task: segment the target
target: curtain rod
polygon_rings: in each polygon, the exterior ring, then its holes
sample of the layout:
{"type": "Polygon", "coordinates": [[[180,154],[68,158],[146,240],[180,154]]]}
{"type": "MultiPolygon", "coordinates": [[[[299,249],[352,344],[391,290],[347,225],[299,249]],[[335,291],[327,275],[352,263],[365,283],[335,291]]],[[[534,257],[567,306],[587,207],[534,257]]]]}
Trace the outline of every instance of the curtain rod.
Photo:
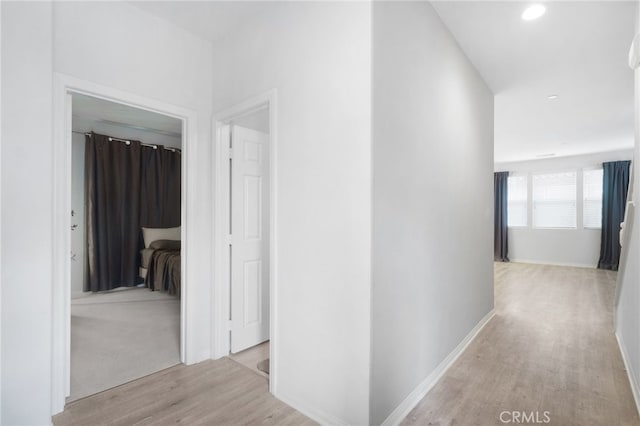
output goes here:
{"type": "MultiPolygon", "coordinates": [[[[129,140],[112,137],[108,137],[109,141],[113,141],[122,142],[126,144],[126,145],[130,145],[131,141],[129,140]]],[[[164,149],[169,151],[176,152],[180,152],[181,154],[181,149],[177,148],[163,146],[164,149]]],[[[142,146],[150,147],[154,149],[158,149],[158,145],[144,143],[140,142],[142,146]]],[[[72,133],[81,134],[86,136],[90,136],[93,134],[89,132],[86,132],[72,131],[72,133]]]]}

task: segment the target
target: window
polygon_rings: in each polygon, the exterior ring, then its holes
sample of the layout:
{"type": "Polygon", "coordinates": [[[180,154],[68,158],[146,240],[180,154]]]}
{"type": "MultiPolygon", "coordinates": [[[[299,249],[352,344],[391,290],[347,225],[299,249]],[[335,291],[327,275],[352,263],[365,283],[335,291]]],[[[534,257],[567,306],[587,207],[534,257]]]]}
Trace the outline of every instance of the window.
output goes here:
{"type": "Polygon", "coordinates": [[[602,220],[602,206],[603,184],[603,169],[597,169],[595,170],[585,170],[583,174],[583,190],[584,210],[583,219],[585,228],[601,228],[602,220]]]}
{"type": "Polygon", "coordinates": [[[533,176],[533,223],[534,227],[543,228],[576,228],[576,172],[564,172],[566,173],[539,174],[533,176]]]}
{"type": "Polygon", "coordinates": [[[508,212],[507,214],[509,227],[523,227],[527,226],[527,175],[522,176],[508,176],[508,212]]]}

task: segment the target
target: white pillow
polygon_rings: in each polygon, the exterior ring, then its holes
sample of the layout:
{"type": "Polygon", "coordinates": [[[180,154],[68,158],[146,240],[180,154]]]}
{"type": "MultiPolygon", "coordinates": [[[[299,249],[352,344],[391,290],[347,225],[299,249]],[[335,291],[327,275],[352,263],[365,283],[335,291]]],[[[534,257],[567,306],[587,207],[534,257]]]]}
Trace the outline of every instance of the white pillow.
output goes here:
{"type": "Polygon", "coordinates": [[[144,240],[145,248],[149,248],[150,244],[155,241],[160,240],[168,240],[181,241],[181,227],[180,227],[166,228],[148,228],[142,227],[143,238],[144,240]]]}

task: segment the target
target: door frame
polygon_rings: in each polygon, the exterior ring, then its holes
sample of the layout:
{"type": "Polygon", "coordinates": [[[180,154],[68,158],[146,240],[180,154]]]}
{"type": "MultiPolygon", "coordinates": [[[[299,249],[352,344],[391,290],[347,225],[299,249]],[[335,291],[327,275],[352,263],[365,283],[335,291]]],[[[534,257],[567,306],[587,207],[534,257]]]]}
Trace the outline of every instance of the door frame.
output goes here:
{"type": "Polygon", "coordinates": [[[229,148],[223,144],[226,139],[225,128],[232,120],[268,107],[269,115],[269,171],[270,185],[269,192],[270,234],[269,251],[270,261],[269,265],[270,317],[269,331],[270,345],[270,362],[269,389],[272,394],[276,394],[277,384],[277,357],[278,351],[277,328],[277,290],[278,278],[277,225],[278,189],[277,171],[277,89],[272,90],[244,101],[214,115],[213,120],[213,133],[215,137],[215,147],[213,151],[215,168],[215,183],[212,196],[215,201],[214,254],[215,275],[212,305],[214,312],[212,316],[212,358],[217,359],[230,354],[230,288],[229,284],[230,272],[229,253],[228,249],[230,220],[229,213],[230,182],[229,175],[229,148]]]}
{"type": "Polygon", "coordinates": [[[52,416],[64,410],[66,397],[70,394],[70,371],[71,293],[70,284],[71,260],[69,254],[71,250],[70,216],[71,206],[72,107],[71,94],[81,94],[165,115],[181,120],[182,124],[182,150],[181,233],[182,245],[181,268],[180,358],[182,363],[188,363],[192,345],[187,337],[197,325],[187,314],[195,296],[189,290],[186,258],[190,249],[188,234],[188,225],[195,213],[186,210],[192,172],[195,168],[195,158],[189,158],[190,147],[194,146],[197,140],[197,115],[194,111],[88,81],[60,73],[54,73],[53,84],[53,168],[52,184],[53,204],[52,289],[52,397],[51,406],[52,416]]]}

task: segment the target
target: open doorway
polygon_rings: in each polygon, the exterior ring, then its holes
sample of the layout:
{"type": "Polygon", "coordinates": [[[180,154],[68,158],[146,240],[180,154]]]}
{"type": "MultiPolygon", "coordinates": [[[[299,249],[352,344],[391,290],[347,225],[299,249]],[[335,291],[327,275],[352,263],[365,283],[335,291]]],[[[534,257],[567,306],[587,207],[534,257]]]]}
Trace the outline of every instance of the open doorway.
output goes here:
{"type": "Polygon", "coordinates": [[[275,91],[266,94],[247,101],[220,114],[214,120],[217,136],[216,157],[216,227],[218,234],[216,264],[216,304],[214,351],[216,357],[227,356],[269,379],[271,393],[275,390],[276,352],[276,309],[275,305],[277,285],[275,241],[277,237],[275,216],[276,202],[276,173],[275,91]]]}
{"type": "Polygon", "coordinates": [[[195,210],[186,208],[189,203],[189,183],[193,181],[194,159],[189,155],[191,148],[197,144],[198,126],[197,115],[195,111],[147,97],[101,85],[57,72],[54,77],[54,139],[55,147],[53,151],[54,179],[53,261],[52,342],[52,414],[63,412],[67,398],[71,392],[71,237],[70,228],[72,224],[71,210],[72,148],[72,96],[76,94],[84,95],[137,109],[175,118],[181,122],[181,222],[180,233],[181,247],[184,254],[180,259],[180,362],[185,363],[196,362],[195,339],[189,339],[198,325],[190,315],[192,306],[200,294],[192,286],[189,277],[190,268],[187,253],[192,253],[195,245],[193,239],[188,238],[190,225],[195,221],[195,210]]]}
{"type": "Polygon", "coordinates": [[[229,161],[229,215],[230,219],[229,266],[231,272],[229,281],[231,298],[230,309],[230,357],[257,372],[268,376],[269,372],[269,193],[269,112],[267,107],[233,119],[228,123],[229,161]]]}
{"type": "Polygon", "coordinates": [[[70,386],[67,403],[119,385],[180,363],[180,336],[181,254],[182,120],[172,117],[82,94],[72,93],[71,195],[70,348],[70,386]]]}

